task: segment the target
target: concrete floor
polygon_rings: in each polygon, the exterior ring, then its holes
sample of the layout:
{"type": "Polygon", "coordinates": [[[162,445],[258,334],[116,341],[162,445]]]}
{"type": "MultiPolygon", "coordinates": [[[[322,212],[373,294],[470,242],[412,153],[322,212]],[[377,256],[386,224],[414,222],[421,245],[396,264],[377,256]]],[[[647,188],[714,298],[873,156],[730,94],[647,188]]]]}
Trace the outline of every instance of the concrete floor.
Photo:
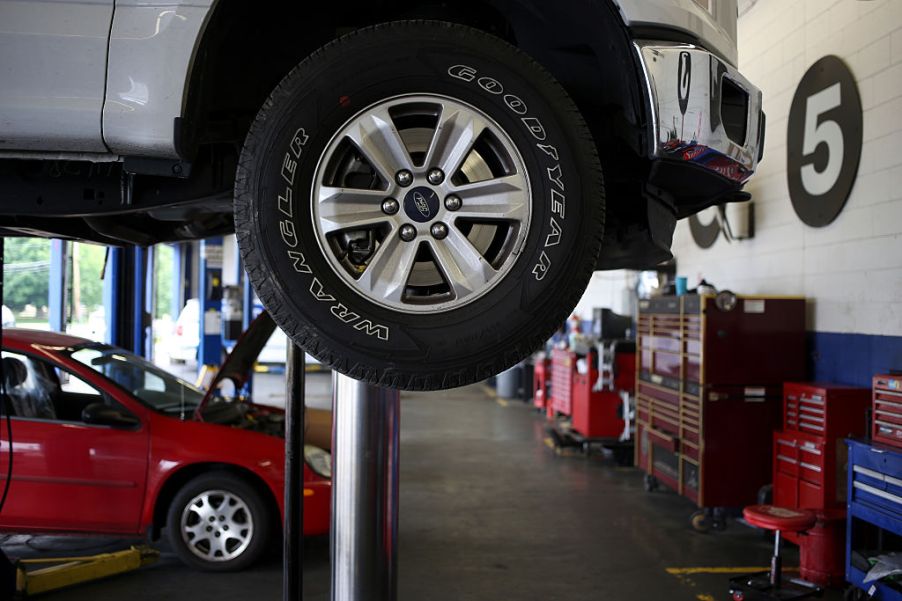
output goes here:
{"type": "MultiPolygon", "coordinates": [[[[496,402],[481,385],[437,393],[405,393],[402,397],[400,564],[399,586],[401,600],[582,600],[610,599],[687,601],[725,599],[728,575],[717,572],[723,568],[767,565],[772,547],[758,532],[732,520],[727,531],[704,535],[691,532],[688,518],[694,507],[671,492],[644,493],[640,471],[617,467],[603,457],[558,456],[545,444],[545,420],[521,403],[496,402]],[[704,568],[691,575],[667,572],[683,568],[704,568]]],[[[47,595],[48,601],[145,600],[179,600],[280,599],[281,567],[277,554],[248,572],[220,575],[194,572],[181,565],[163,544],[161,561],[133,573],[47,595]]],[[[123,547],[127,542],[98,539],[12,537],[2,546],[10,556],[43,556],[123,547]]],[[[328,600],[329,580],[328,539],[308,540],[305,546],[305,598],[309,601],[328,600]]],[[[309,384],[321,403],[328,393],[328,374],[313,374],[309,384]]],[[[797,555],[789,549],[785,565],[797,565],[797,555]]]]}

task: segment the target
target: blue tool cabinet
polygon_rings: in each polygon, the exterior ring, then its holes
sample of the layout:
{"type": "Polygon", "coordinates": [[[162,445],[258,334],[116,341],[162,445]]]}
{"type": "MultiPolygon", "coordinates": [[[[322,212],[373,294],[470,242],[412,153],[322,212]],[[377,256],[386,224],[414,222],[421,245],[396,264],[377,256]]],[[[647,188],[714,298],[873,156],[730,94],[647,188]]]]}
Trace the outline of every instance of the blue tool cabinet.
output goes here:
{"type": "Polygon", "coordinates": [[[867,592],[874,591],[869,598],[878,601],[902,601],[902,584],[892,584],[881,582],[863,584],[866,571],[853,564],[853,553],[865,534],[880,543],[884,552],[894,551],[902,552],[898,545],[902,539],[902,452],[887,446],[873,445],[856,440],[848,439],[848,502],[846,548],[846,578],[849,583],[867,592]]]}

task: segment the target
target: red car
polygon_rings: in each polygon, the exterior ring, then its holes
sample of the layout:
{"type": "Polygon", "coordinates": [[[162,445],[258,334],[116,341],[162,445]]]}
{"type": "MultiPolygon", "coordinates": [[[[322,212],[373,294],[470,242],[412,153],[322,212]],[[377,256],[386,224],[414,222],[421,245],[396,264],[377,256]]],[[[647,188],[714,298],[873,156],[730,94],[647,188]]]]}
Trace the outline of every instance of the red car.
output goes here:
{"type": "MultiPolygon", "coordinates": [[[[122,349],[62,334],[20,329],[4,330],[2,360],[4,413],[11,412],[14,456],[11,486],[5,507],[0,514],[0,530],[13,532],[82,533],[159,537],[162,531],[184,563],[202,569],[224,571],[246,568],[277,542],[283,513],[284,413],[276,409],[217,398],[214,394],[221,379],[233,379],[237,391],[252,362],[274,328],[272,320],[264,313],[246,333],[206,393],[122,349]]],[[[307,445],[304,475],[304,534],[315,535],[329,532],[332,465],[327,451],[307,445]]],[[[1,424],[0,477],[5,478],[9,449],[5,424],[1,424]]]]}

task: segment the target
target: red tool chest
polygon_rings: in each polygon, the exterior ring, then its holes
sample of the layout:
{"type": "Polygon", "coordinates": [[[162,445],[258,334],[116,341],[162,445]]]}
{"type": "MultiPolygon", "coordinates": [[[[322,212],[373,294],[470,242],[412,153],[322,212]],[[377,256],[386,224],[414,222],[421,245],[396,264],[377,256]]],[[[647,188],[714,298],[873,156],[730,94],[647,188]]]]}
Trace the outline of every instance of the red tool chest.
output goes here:
{"type": "Polygon", "coordinates": [[[549,392],[549,383],[551,372],[551,360],[542,354],[536,354],[534,363],[533,386],[533,401],[534,407],[544,410],[548,402],[549,392]]]}
{"type": "Polygon", "coordinates": [[[755,501],[760,487],[771,481],[772,432],[779,426],[783,382],[804,375],[805,345],[805,300],[800,298],[738,297],[735,302],[718,305],[713,296],[689,295],[642,300],[639,305],[637,386],[636,391],[637,431],[635,458],[637,466],[702,507],[738,507],[755,501]]]}
{"type": "Polygon", "coordinates": [[[902,447],[902,376],[884,375],[878,375],[873,378],[873,388],[872,437],[873,441],[897,447],[902,447]]]}
{"type": "Polygon", "coordinates": [[[781,507],[844,511],[846,499],[846,446],[842,438],[829,441],[802,432],[774,432],[773,495],[774,504],[781,507]]]}
{"type": "Polygon", "coordinates": [[[787,382],[784,386],[784,431],[774,433],[773,488],[774,504],[781,507],[813,509],[818,513],[818,524],[804,536],[786,532],[786,539],[800,546],[801,577],[822,586],[841,584],[844,574],[844,538],[846,506],[848,448],[844,440],[846,436],[862,436],[866,429],[865,413],[870,401],[869,389],[830,384],[787,382]]]}
{"type": "Polygon", "coordinates": [[[568,350],[560,349],[552,349],[551,369],[552,373],[551,382],[550,401],[553,411],[567,416],[571,415],[573,380],[576,373],[576,354],[568,350]]]}
{"type": "Polygon", "coordinates": [[[627,422],[623,416],[629,411],[628,400],[622,399],[619,390],[633,390],[635,379],[635,356],[634,347],[630,345],[631,352],[616,352],[612,360],[614,364],[613,372],[608,374],[609,381],[603,386],[597,386],[601,377],[594,352],[587,358],[588,374],[575,374],[573,378],[572,415],[572,429],[586,438],[626,438],[629,433],[625,431],[627,422]]]}
{"type": "Polygon", "coordinates": [[[870,392],[864,388],[827,384],[787,382],[784,387],[784,430],[801,432],[831,440],[852,435],[859,436],[865,433],[865,411],[870,401],[870,392]]]}

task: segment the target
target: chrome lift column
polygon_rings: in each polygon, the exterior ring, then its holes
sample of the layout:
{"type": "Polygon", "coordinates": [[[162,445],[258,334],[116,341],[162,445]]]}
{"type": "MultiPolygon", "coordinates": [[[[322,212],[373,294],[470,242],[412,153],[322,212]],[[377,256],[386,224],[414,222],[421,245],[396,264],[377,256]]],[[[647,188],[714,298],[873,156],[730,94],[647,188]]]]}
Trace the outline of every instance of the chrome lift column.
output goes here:
{"type": "Polygon", "coordinates": [[[333,373],[332,509],[331,548],[331,600],[336,601],[397,601],[397,564],[400,396],[398,391],[380,388],[333,373]]]}

